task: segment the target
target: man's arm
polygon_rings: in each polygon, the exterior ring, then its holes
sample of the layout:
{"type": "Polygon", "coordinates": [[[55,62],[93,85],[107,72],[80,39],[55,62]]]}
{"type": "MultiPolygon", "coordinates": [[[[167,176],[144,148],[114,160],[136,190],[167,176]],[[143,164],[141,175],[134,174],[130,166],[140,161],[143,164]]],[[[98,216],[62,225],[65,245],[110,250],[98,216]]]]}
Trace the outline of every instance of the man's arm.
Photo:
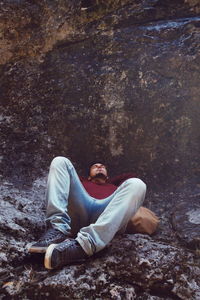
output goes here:
{"type": "Polygon", "coordinates": [[[124,173],[120,175],[114,177],[109,180],[109,183],[113,184],[117,186],[118,186],[124,182],[126,180],[130,178],[134,178],[138,176],[134,173],[130,172],[128,173],[124,173]]]}

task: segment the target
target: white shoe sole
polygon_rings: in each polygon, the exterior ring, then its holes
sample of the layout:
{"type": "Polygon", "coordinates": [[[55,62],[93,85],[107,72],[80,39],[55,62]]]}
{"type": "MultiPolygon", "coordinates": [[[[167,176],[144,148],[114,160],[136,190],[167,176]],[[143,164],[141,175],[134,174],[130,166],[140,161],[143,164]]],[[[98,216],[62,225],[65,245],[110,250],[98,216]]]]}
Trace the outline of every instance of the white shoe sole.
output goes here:
{"type": "Polygon", "coordinates": [[[57,245],[58,244],[52,244],[47,248],[44,260],[44,264],[45,268],[49,269],[53,269],[51,265],[51,259],[52,253],[54,249],[57,245]]]}

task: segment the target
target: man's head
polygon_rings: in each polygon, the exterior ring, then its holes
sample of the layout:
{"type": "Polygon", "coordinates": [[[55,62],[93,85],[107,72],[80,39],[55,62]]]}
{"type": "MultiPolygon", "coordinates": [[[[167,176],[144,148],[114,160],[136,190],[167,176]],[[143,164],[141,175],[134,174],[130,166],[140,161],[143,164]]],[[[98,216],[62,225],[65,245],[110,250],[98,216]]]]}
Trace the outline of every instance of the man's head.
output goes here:
{"type": "Polygon", "coordinates": [[[106,182],[108,178],[107,168],[106,167],[103,163],[98,162],[93,164],[90,167],[89,171],[89,175],[88,179],[92,181],[93,180],[98,180],[104,182],[102,181],[106,182]]]}

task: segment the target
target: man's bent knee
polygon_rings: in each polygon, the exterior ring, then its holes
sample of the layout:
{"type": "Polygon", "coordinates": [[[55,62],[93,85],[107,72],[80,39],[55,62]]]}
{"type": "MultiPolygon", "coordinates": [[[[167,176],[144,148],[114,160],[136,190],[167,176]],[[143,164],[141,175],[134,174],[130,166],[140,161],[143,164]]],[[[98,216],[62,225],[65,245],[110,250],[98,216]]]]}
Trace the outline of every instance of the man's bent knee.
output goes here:
{"type": "Polygon", "coordinates": [[[71,166],[72,165],[71,161],[67,158],[62,156],[58,156],[54,158],[51,163],[51,167],[58,167],[66,165],[66,164],[71,166]]]}
{"type": "Polygon", "coordinates": [[[141,179],[137,178],[130,178],[126,180],[126,183],[131,186],[131,188],[139,187],[140,188],[144,191],[146,191],[147,188],[146,185],[141,179]]]}

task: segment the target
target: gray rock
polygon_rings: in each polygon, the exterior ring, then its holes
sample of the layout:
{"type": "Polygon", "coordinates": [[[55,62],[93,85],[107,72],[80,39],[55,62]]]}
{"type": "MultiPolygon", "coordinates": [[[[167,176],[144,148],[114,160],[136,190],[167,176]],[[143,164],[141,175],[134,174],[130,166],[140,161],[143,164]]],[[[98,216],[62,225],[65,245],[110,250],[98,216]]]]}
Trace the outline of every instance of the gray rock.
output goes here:
{"type": "Polygon", "coordinates": [[[124,171],[135,170],[145,181],[158,189],[165,188],[179,189],[185,187],[199,188],[199,106],[197,100],[199,96],[199,15],[200,9],[198,1],[189,0],[163,1],[100,1],[95,5],[85,10],[81,1],[59,1],[54,2],[44,1],[30,3],[30,1],[1,2],[2,17],[1,64],[0,74],[1,78],[1,96],[2,106],[1,119],[2,150],[0,164],[3,175],[18,182],[31,181],[46,171],[52,158],[57,155],[69,156],[83,173],[91,159],[100,158],[105,159],[110,166],[112,175],[124,171]]]}
{"type": "Polygon", "coordinates": [[[69,0],[45,1],[0,1],[1,30],[0,35],[0,99],[1,103],[0,126],[1,143],[0,164],[1,175],[0,200],[0,299],[137,299],[141,300],[174,299],[199,299],[199,211],[198,196],[200,192],[199,177],[199,145],[200,109],[198,100],[200,91],[199,60],[199,41],[200,6],[198,0],[152,1],[109,0],[91,1],[69,0]],[[160,218],[160,227],[153,237],[139,235],[119,237],[113,241],[107,251],[81,265],[75,265],[51,272],[45,270],[42,263],[43,257],[27,255],[26,244],[37,239],[44,230],[45,209],[44,192],[46,174],[51,159],[58,155],[69,156],[83,175],[90,161],[99,158],[104,159],[111,168],[110,175],[133,170],[147,183],[150,190],[145,204],[156,212],[160,218]]]}
{"type": "Polygon", "coordinates": [[[159,230],[153,237],[139,234],[118,236],[112,242],[107,249],[91,258],[83,264],[67,266],[62,269],[53,271],[45,270],[43,263],[44,255],[31,255],[27,253],[27,244],[40,236],[44,229],[44,212],[45,205],[44,196],[46,176],[35,181],[32,187],[27,187],[19,191],[14,185],[8,184],[1,188],[1,210],[3,212],[0,225],[1,239],[1,260],[0,279],[2,299],[56,299],[108,299],[177,299],[198,299],[200,290],[199,281],[199,264],[198,252],[194,253],[182,245],[176,237],[178,232],[174,232],[170,222],[172,208],[166,207],[167,198],[161,194],[150,193],[147,197],[147,202],[158,215],[157,198],[163,199],[163,213],[159,230]]]}
{"type": "Polygon", "coordinates": [[[193,249],[199,249],[200,247],[200,204],[198,196],[194,201],[191,196],[189,197],[188,198],[188,202],[182,203],[176,206],[172,217],[172,223],[176,231],[178,236],[181,240],[184,243],[193,249]],[[193,200],[191,203],[191,199],[193,200]]]}
{"type": "Polygon", "coordinates": [[[7,294],[14,297],[29,299],[39,299],[44,296],[47,299],[64,299],[62,298],[71,299],[173,299],[176,295],[178,299],[198,299],[200,291],[199,280],[200,271],[199,266],[195,264],[193,255],[176,247],[154,241],[150,238],[137,234],[114,239],[110,247],[104,253],[101,257],[92,258],[84,264],[69,266],[57,271],[45,271],[39,272],[32,266],[23,270],[18,278],[9,285],[4,287],[7,294]]]}

